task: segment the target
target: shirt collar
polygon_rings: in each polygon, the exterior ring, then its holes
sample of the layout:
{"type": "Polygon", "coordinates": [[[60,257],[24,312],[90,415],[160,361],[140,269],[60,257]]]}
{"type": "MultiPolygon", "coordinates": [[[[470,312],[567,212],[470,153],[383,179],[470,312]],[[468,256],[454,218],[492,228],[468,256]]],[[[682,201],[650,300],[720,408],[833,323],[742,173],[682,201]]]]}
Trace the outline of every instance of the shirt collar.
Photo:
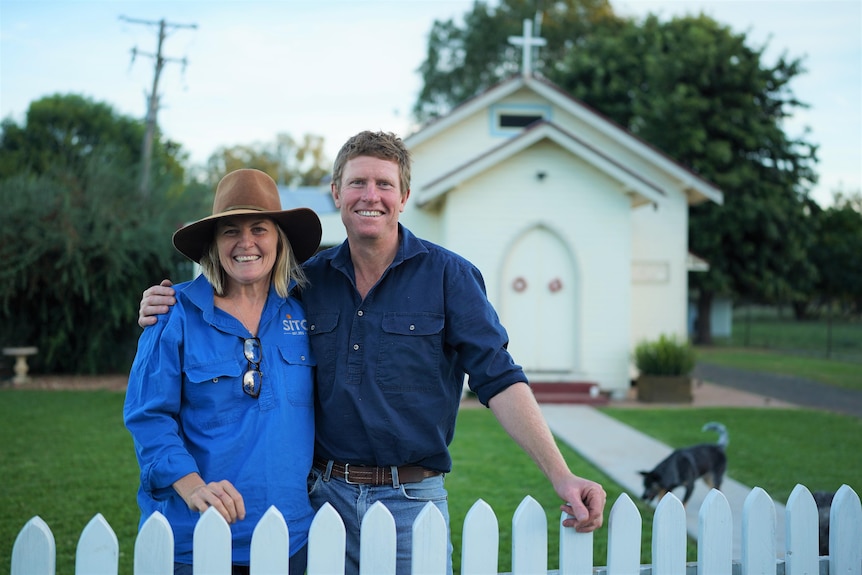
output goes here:
{"type": "MultiPolygon", "coordinates": [[[[429,252],[422,241],[417,237],[408,229],[400,223],[398,224],[399,238],[399,246],[395,258],[389,267],[392,268],[407,260],[418,255],[429,252]]],[[[328,252],[324,252],[325,256],[330,260],[332,266],[341,270],[352,269],[352,262],[350,255],[349,240],[345,240],[340,246],[328,252]]]]}
{"type": "Polygon", "coordinates": [[[184,297],[193,305],[201,310],[206,321],[212,323],[214,314],[214,295],[212,287],[203,275],[199,275],[183,290],[178,293],[184,297]]]}
{"type": "MultiPolygon", "coordinates": [[[[211,285],[203,275],[200,275],[190,282],[186,288],[178,292],[179,295],[186,298],[191,304],[200,309],[204,319],[212,325],[218,325],[224,327],[224,321],[220,320],[225,316],[217,316],[215,313],[214,298],[214,293],[211,285]]],[[[274,286],[271,281],[269,289],[268,296],[261,318],[261,324],[270,312],[269,307],[278,297],[274,286]]],[[[291,279],[290,290],[295,286],[295,280],[291,279]]]]}

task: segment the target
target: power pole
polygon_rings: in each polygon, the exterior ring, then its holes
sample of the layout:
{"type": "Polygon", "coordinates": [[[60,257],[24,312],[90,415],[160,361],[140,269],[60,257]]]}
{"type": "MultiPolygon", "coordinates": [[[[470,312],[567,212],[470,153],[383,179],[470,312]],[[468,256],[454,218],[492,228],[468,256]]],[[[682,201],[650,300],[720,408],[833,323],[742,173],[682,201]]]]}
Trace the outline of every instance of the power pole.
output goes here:
{"type": "Polygon", "coordinates": [[[152,90],[148,96],[145,137],[143,141],[142,152],[140,191],[141,195],[145,197],[149,196],[149,180],[151,168],[152,152],[152,147],[157,121],[157,113],[159,105],[158,84],[162,69],[167,62],[181,62],[184,67],[187,63],[186,59],[170,59],[162,56],[162,49],[166,34],[166,28],[197,28],[196,24],[169,24],[163,19],[157,22],[153,21],[139,20],[120,16],[121,20],[132,23],[159,26],[157,50],[155,54],[143,52],[135,47],[131,49],[133,62],[137,54],[152,57],[155,62],[155,69],[152,90]]]}

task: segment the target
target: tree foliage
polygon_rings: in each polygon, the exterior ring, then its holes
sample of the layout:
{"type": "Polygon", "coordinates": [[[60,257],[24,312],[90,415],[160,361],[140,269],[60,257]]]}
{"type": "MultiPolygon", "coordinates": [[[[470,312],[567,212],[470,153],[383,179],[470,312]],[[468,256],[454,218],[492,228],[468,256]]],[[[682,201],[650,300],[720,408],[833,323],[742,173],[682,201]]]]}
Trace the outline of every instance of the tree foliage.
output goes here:
{"type": "Polygon", "coordinates": [[[165,277],[189,277],[189,269],[180,271],[183,259],[171,247],[171,233],[191,217],[199,217],[208,204],[199,186],[184,187],[178,160],[168,152],[179,153],[179,147],[161,142],[156,145],[154,191],[148,200],[139,196],[137,175],[143,127],[138,121],[117,115],[109,106],[76,96],[55,95],[32,103],[23,126],[6,119],[0,139],[0,205],[0,261],[0,342],[3,346],[36,345],[41,352],[32,361],[35,371],[79,373],[117,372],[129,369],[140,330],[135,322],[141,290],[165,277]]]}
{"type": "Polygon", "coordinates": [[[206,181],[214,187],[224,175],[238,168],[255,168],[265,172],[274,178],[278,184],[292,186],[315,186],[320,184],[325,176],[329,174],[329,164],[324,151],[324,139],[320,136],[305,134],[299,142],[287,133],[277,134],[274,142],[218,148],[208,159],[206,170],[206,181]]]}
{"type": "Polygon", "coordinates": [[[816,210],[811,214],[817,229],[817,239],[811,253],[812,261],[819,271],[817,291],[826,303],[837,302],[845,313],[858,315],[862,313],[862,194],[858,191],[850,194],[839,192],[834,193],[833,205],[824,210],[816,210]]]}
{"type": "Polygon", "coordinates": [[[773,66],[763,63],[763,49],[749,48],[745,34],[737,34],[706,16],[676,18],[664,24],[649,16],[641,27],[643,33],[644,81],[647,96],[634,100],[631,130],[724,191],[725,204],[704,203],[691,208],[688,247],[711,264],[708,273],[692,275],[692,286],[697,290],[700,321],[696,341],[709,342],[709,306],[715,294],[769,303],[793,303],[807,298],[818,274],[807,255],[815,237],[806,215],[810,205],[807,192],[816,178],[813,167],[816,160],[816,147],[801,138],[793,139],[783,131],[783,122],[801,105],[792,94],[789,83],[803,71],[800,61],[781,57],[773,66]]]}
{"type": "Polygon", "coordinates": [[[509,36],[521,36],[523,19],[536,19],[537,9],[543,14],[539,21],[542,37],[547,40],[547,45],[541,49],[534,69],[554,80],[553,63],[560,61],[564,55],[575,49],[591,29],[604,26],[617,20],[607,0],[563,0],[545,4],[529,0],[501,0],[495,8],[485,1],[476,1],[471,11],[464,15],[464,27],[459,27],[452,19],[433,23],[429,36],[426,58],[419,68],[424,83],[413,109],[416,119],[423,121],[442,115],[456,105],[480,93],[501,80],[519,72],[521,60],[520,49],[508,42],[509,36]]]}
{"type": "Polygon", "coordinates": [[[143,135],[142,124],[129,118],[118,118],[107,104],[93,102],[82,96],[55,94],[31,103],[27,112],[25,125],[21,126],[9,119],[3,121],[2,155],[0,159],[0,178],[5,178],[24,172],[39,174],[62,173],[69,177],[83,177],[89,158],[98,153],[106,160],[134,166],[143,135]]]}
{"type": "MultiPolygon", "coordinates": [[[[709,262],[710,272],[691,275],[701,316],[697,341],[709,342],[708,309],[715,294],[759,301],[793,303],[809,296],[818,274],[808,255],[815,236],[807,216],[812,206],[807,193],[815,181],[816,147],[803,137],[790,137],[784,130],[784,121],[803,105],[793,95],[790,82],[804,71],[801,60],[781,56],[773,65],[764,62],[765,47],[752,47],[747,37],[703,15],[662,20],[650,15],[641,22],[615,16],[606,2],[572,1],[555,2],[543,12],[541,35],[547,42],[533,68],[561,88],[723,190],[724,205],[708,203],[691,208],[688,246],[692,251],[709,262]]],[[[534,17],[536,3],[517,0],[502,0],[497,10],[477,1],[461,28],[451,21],[433,23],[426,59],[420,69],[425,84],[413,109],[420,120],[438,115],[512,74],[521,57],[508,44],[508,35],[519,34],[522,20],[534,17]]]]}

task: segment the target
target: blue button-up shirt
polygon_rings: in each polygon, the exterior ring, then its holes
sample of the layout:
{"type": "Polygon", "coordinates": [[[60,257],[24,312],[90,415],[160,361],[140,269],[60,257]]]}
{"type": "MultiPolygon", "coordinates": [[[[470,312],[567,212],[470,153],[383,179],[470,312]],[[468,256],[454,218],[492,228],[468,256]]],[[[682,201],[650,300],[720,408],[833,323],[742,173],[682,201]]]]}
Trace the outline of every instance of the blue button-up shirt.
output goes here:
{"type": "Polygon", "coordinates": [[[318,363],[316,379],[316,455],[346,463],[382,466],[417,464],[448,473],[452,467],[447,445],[452,441],[465,373],[469,375],[469,385],[483,404],[505,388],[527,378],[507,351],[508,336],[486,295],[484,281],[478,269],[462,257],[416,236],[399,224],[400,246],[393,262],[363,300],[355,286],[355,275],[347,241],[314,257],[303,266],[312,285],[301,296],[306,306],[311,346],[318,363]]]}
{"type": "Polygon", "coordinates": [[[213,289],[202,275],[190,283],[177,285],[177,304],[156,325],[143,331],[130,375],[124,409],[125,422],[132,435],[141,471],[138,497],[142,523],[155,511],[160,511],[170,523],[174,533],[176,561],[191,563],[194,528],[198,519],[171,485],[189,473],[198,472],[206,482],[228,479],[243,496],[247,518],[231,525],[234,563],[248,564],[252,533],[259,520],[271,505],[276,505],[288,524],[292,551],[305,545],[313,513],[307,494],[307,476],[312,462],[314,421],[313,381],[314,355],[310,352],[303,307],[294,297],[281,298],[271,286],[259,325],[262,379],[259,398],[253,398],[242,392],[241,379],[250,366],[243,354],[243,340],[252,336],[238,320],[213,305],[213,289]]]}

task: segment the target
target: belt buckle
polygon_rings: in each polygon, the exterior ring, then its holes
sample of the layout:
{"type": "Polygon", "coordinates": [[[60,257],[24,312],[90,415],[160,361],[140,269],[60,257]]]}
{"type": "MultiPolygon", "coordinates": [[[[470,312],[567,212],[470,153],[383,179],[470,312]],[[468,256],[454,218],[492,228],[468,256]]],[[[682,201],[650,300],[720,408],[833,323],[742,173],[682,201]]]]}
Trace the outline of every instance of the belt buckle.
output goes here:
{"type": "Polygon", "coordinates": [[[355,485],[360,483],[357,482],[353,482],[349,480],[349,469],[350,465],[349,463],[345,463],[344,467],[344,471],[343,475],[344,481],[348,484],[355,485]]]}

